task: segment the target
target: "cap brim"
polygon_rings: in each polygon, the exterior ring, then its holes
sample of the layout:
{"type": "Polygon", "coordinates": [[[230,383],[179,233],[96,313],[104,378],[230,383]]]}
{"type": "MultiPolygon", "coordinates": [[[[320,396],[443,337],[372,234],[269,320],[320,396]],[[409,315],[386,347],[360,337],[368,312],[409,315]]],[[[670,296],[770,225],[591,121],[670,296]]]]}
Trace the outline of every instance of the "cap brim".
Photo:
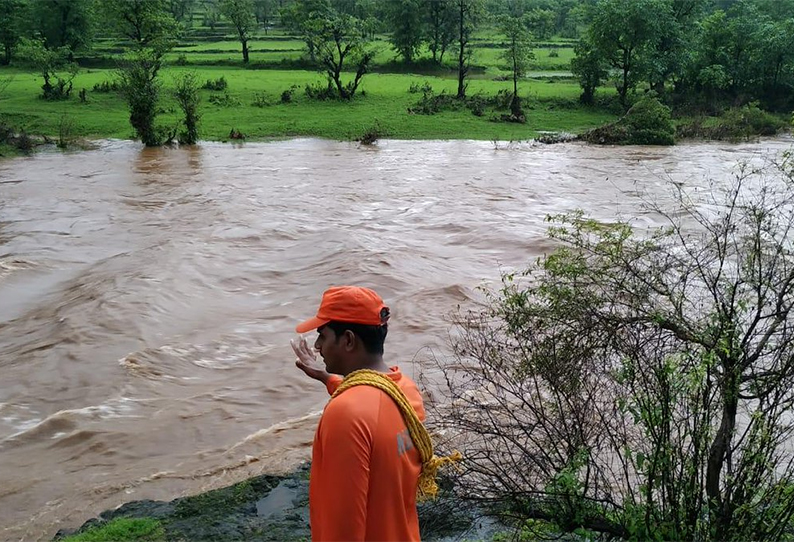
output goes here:
{"type": "Polygon", "coordinates": [[[297,325],[295,329],[297,333],[305,333],[316,329],[320,327],[329,323],[329,320],[324,320],[317,317],[313,317],[297,325]]]}

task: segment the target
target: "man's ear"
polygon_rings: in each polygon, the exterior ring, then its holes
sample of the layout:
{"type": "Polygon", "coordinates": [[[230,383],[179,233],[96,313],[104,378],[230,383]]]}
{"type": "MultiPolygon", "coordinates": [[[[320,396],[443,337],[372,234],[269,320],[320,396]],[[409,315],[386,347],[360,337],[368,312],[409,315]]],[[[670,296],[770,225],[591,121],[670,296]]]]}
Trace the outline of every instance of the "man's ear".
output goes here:
{"type": "Polygon", "coordinates": [[[346,351],[353,351],[356,346],[356,337],[354,333],[350,330],[345,330],[343,337],[344,337],[344,341],[343,345],[346,351]]]}

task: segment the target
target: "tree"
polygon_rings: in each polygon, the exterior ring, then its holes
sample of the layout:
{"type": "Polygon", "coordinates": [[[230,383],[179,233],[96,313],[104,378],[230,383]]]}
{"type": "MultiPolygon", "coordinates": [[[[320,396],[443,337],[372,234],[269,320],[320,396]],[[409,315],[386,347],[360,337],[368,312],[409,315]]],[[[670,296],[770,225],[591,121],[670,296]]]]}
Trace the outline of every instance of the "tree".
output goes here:
{"type": "Polygon", "coordinates": [[[501,58],[507,62],[513,78],[513,94],[510,106],[512,115],[516,118],[524,118],[518,91],[518,80],[524,76],[529,70],[531,61],[535,58],[532,48],[531,36],[526,26],[528,21],[525,17],[519,18],[504,16],[499,19],[499,28],[505,35],[507,41],[506,48],[502,53],[501,58]]]}
{"type": "Polygon", "coordinates": [[[174,18],[169,10],[170,5],[164,0],[104,0],[103,5],[111,27],[120,35],[132,42],[134,49],[151,48],[162,53],[174,46],[178,33],[178,25],[174,18]]]}
{"type": "Polygon", "coordinates": [[[537,39],[548,39],[552,34],[555,28],[555,13],[551,10],[535,8],[525,15],[528,27],[537,39]]]}
{"type": "Polygon", "coordinates": [[[165,0],[106,0],[104,5],[111,23],[120,34],[132,42],[132,50],[126,54],[119,67],[119,76],[130,113],[130,123],[139,139],[147,146],[158,146],[169,138],[155,124],[161,87],[158,77],[162,64],[162,57],[174,46],[178,31],[178,25],[171,13],[165,0]]]}
{"type": "Polygon", "coordinates": [[[27,6],[23,0],[0,0],[0,45],[2,45],[4,52],[4,57],[0,63],[6,65],[10,63],[13,52],[21,37],[22,33],[22,14],[27,6]]]}
{"type": "Polygon", "coordinates": [[[311,49],[315,51],[316,58],[324,70],[329,80],[329,87],[333,85],[339,98],[348,100],[352,99],[363,77],[367,72],[371,61],[375,53],[367,48],[368,42],[365,38],[361,21],[349,15],[335,14],[328,16],[322,16],[317,14],[304,24],[306,41],[311,43],[311,49]],[[344,83],[341,78],[346,66],[352,65],[356,68],[353,80],[344,83]]]}
{"type": "Polygon", "coordinates": [[[619,78],[616,84],[621,103],[625,106],[628,92],[635,87],[637,83],[647,71],[647,60],[659,41],[661,33],[660,23],[669,18],[669,4],[664,0],[600,0],[595,10],[595,15],[591,25],[589,39],[611,66],[619,71],[619,78]]]}
{"type": "Polygon", "coordinates": [[[411,63],[422,45],[424,34],[420,0],[393,0],[387,4],[387,23],[392,30],[391,41],[394,48],[406,63],[411,63]]]}
{"type": "Polygon", "coordinates": [[[605,62],[599,51],[594,48],[586,39],[581,39],[574,48],[575,56],[571,62],[571,71],[578,79],[583,92],[580,97],[580,101],[584,104],[589,105],[593,104],[596,89],[608,75],[605,62]]]}
{"type": "Polygon", "coordinates": [[[31,0],[30,7],[32,33],[40,35],[44,40],[45,46],[50,49],[68,48],[70,62],[73,58],[75,53],[89,48],[93,37],[94,21],[95,17],[93,0],[31,0]]]}
{"type": "Polygon", "coordinates": [[[73,87],[72,81],[78,72],[78,66],[70,60],[71,51],[67,45],[55,49],[47,48],[43,40],[39,39],[28,39],[22,38],[19,43],[17,56],[21,64],[32,68],[39,72],[44,80],[41,97],[46,100],[65,100],[69,98],[73,87]]]}
{"type": "Polygon", "coordinates": [[[585,530],[627,540],[785,540],[794,525],[794,451],[790,445],[794,430],[794,254],[790,240],[794,222],[794,165],[791,154],[761,168],[741,167],[732,184],[709,191],[676,192],[675,204],[664,208],[649,203],[648,211],[664,219],[665,226],[649,231],[635,231],[636,225],[597,222],[577,213],[552,218],[550,234],[557,249],[524,273],[505,276],[502,290],[491,292],[488,309],[461,314],[455,341],[456,361],[441,365],[449,401],[439,402],[436,418],[456,448],[464,451],[466,469],[457,481],[458,491],[504,512],[524,526],[527,519],[544,519],[563,531],[585,530]]]}
{"type": "Polygon", "coordinates": [[[439,64],[443,63],[443,58],[447,49],[455,39],[457,27],[455,20],[455,12],[453,8],[453,0],[424,0],[423,13],[424,11],[426,21],[424,25],[426,34],[425,39],[432,54],[433,61],[439,64]]]}
{"type": "Polygon", "coordinates": [[[123,90],[130,112],[130,123],[139,139],[148,147],[162,145],[164,138],[162,131],[156,128],[155,123],[157,108],[161,87],[158,76],[162,63],[162,55],[157,50],[150,48],[139,48],[130,53],[123,67],[119,72],[123,90]]]}
{"type": "Polygon", "coordinates": [[[183,113],[185,129],[179,136],[179,143],[191,145],[197,143],[199,134],[198,125],[200,119],[200,115],[198,111],[200,100],[199,90],[200,88],[198,76],[195,72],[188,72],[177,77],[175,83],[174,96],[183,113]]]}
{"type": "Polygon", "coordinates": [[[264,28],[266,35],[269,28],[272,23],[272,19],[275,12],[275,4],[274,0],[254,0],[254,9],[256,21],[264,28]]]}
{"type": "Polygon", "coordinates": [[[256,21],[253,0],[221,0],[220,8],[225,17],[230,20],[236,29],[242,48],[243,62],[247,64],[249,60],[248,42],[252,34],[256,27],[256,21]]]}
{"type": "Polygon", "coordinates": [[[189,24],[192,19],[195,0],[169,0],[168,11],[176,22],[183,24],[189,24]]]}
{"type": "Polygon", "coordinates": [[[318,20],[327,17],[331,17],[335,12],[331,7],[329,0],[295,0],[294,2],[281,8],[279,12],[282,24],[291,32],[300,33],[304,38],[310,58],[313,63],[317,61],[315,49],[315,43],[319,38],[313,35],[314,30],[321,27],[323,25],[309,24],[312,20],[318,20]]]}
{"type": "Polygon", "coordinates": [[[458,83],[457,98],[461,99],[465,98],[467,85],[466,80],[469,71],[471,58],[473,52],[470,46],[470,42],[472,34],[481,18],[482,12],[482,6],[480,0],[453,0],[453,4],[455,23],[457,31],[458,53],[458,83]]]}

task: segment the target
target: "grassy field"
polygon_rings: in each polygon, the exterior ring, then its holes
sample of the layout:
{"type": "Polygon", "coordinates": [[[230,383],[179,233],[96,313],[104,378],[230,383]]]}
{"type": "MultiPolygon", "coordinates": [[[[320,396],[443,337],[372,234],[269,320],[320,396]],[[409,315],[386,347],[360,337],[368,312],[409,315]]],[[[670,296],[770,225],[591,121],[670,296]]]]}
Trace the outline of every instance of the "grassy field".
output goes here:
{"type": "MultiPolygon", "coordinates": [[[[451,111],[429,116],[408,113],[422,95],[408,91],[412,84],[422,85],[427,81],[436,92],[455,93],[457,86],[457,79],[411,75],[371,74],[365,77],[361,87],[366,94],[349,102],[309,100],[302,89],[309,83],[324,83],[323,77],[316,72],[292,70],[253,70],[219,67],[169,67],[161,72],[163,87],[162,113],[157,122],[164,126],[177,125],[180,115],[170,93],[175,75],[187,71],[197,71],[201,81],[223,77],[229,82],[225,93],[202,90],[202,114],[201,135],[203,139],[224,140],[234,127],[253,139],[296,136],[316,136],[338,139],[354,139],[377,124],[385,136],[404,139],[529,139],[540,131],[581,131],[612,119],[610,114],[576,106],[572,103],[580,92],[578,86],[569,82],[526,81],[520,90],[527,99],[528,122],[524,125],[491,121],[492,112],[478,118],[468,110],[451,111]],[[296,84],[293,103],[281,104],[281,92],[296,84]],[[228,95],[226,105],[210,104],[210,97],[228,95]],[[570,100],[570,106],[558,110],[559,99],[570,100]],[[268,105],[254,106],[255,98],[263,99],[268,105]]],[[[16,72],[0,103],[0,119],[36,134],[58,135],[61,125],[70,125],[72,134],[92,138],[132,138],[126,105],[118,93],[100,93],[91,90],[95,84],[114,79],[114,70],[82,71],[75,80],[75,89],[88,88],[88,103],[82,103],[76,98],[61,102],[49,102],[39,99],[40,77],[30,73],[16,72]]],[[[478,79],[470,82],[469,94],[493,95],[501,89],[511,88],[509,82],[478,79]]]]}
{"type": "MultiPolygon", "coordinates": [[[[542,43],[535,51],[534,68],[538,75],[521,82],[520,92],[525,101],[527,124],[495,122],[502,112],[487,108],[477,117],[466,107],[429,116],[409,112],[423,95],[409,92],[410,86],[429,84],[435,92],[456,93],[458,75],[453,68],[437,70],[433,76],[389,72],[411,70],[396,62],[396,53],[383,35],[372,42],[377,51],[372,71],[363,79],[360,95],[350,102],[310,100],[303,91],[306,84],[324,84],[324,76],[318,72],[293,69],[249,69],[242,65],[239,41],[223,30],[200,29],[187,37],[165,57],[166,65],[160,76],[163,88],[158,125],[170,128],[179,124],[180,114],[171,94],[175,76],[186,71],[196,71],[201,81],[223,77],[230,83],[226,92],[201,91],[201,139],[225,140],[233,128],[256,140],[297,136],[316,136],[337,139],[354,139],[376,126],[384,137],[407,139],[492,139],[509,140],[530,139],[542,131],[579,132],[614,119],[611,113],[579,106],[575,101],[581,91],[572,80],[545,80],[543,73],[565,72],[574,52],[569,42],[542,43]],[[293,88],[291,103],[281,103],[282,91],[293,88]]],[[[93,91],[94,85],[117,77],[113,69],[82,69],[74,81],[73,98],[60,102],[48,102],[38,98],[42,81],[39,75],[13,68],[0,68],[0,82],[12,80],[0,93],[0,121],[30,133],[55,137],[64,132],[78,138],[132,138],[126,105],[120,94],[93,91]],[[77,95],[81,88],[87,89],[87,102],[82,104],[77,95]]],[[[475,36],[474,68],[468,87],[468,95],[494,96],[500,90],[513,88],[501,57],[501,36],[489,29],[475,36]]],[[[304,41],[279,31],[249,41],[253,66],[279,68],[282,61],[297,63],[306,55],[304,41]]],[[[87,58],[105,59],[100,65],[113,65],[125,44],[109,39],[98,40],[87,58]]],[[[450,51],[443,60],[451,66],[455,59],[450,51]]]]}

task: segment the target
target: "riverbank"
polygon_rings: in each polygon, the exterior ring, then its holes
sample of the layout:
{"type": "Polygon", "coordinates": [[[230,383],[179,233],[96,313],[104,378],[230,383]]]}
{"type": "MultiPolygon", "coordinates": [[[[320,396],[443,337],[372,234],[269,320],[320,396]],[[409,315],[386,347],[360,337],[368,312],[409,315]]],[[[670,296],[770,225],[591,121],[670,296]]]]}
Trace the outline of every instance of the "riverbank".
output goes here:
{"type": "MultiPolygon", "coordinates": [[[[169,540],[189,540],[193,542],[226,540],[300,542],[310,540],[308,500],[309,468],[307,463],[287,476],[260,475],[228,487],[174,500],[169,502],[147,500],[130,502],[116,509],[106,511],[74,531],[60,530],[53,539],[64,542],[129,542],[136,541],[159,542],[169,540]]],[[[477,508],[456,497],[451,491],[443,491],[437,500],[418,504],[422,540],[443,542],[462,539],[477,540],[492,539],[494,535],[508,528],[477,508]]]]}

